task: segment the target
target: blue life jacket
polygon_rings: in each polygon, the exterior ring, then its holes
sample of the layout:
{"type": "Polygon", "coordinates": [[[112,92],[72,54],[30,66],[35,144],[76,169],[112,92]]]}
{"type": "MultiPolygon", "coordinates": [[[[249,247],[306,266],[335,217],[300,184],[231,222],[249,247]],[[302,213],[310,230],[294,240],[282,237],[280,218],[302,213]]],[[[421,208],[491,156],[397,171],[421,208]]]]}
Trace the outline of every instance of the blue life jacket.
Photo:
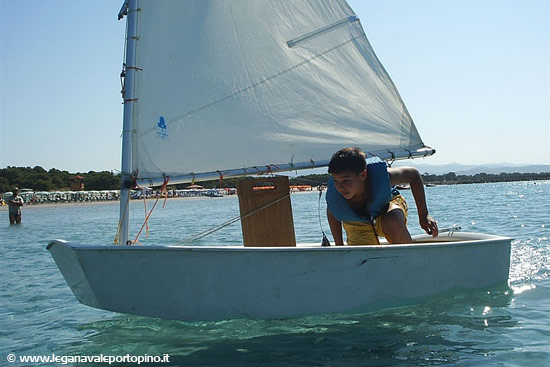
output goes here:
{"type": "Polygon", "coordinates": [[[397,190],[391,186],[386,162],[378,160],[373,162],[367,162],[367,178],[370,190],[370,197],[366,204],[365,212],[365,216],[357,214],[349,205],[344,197],[339,193],[335,187],[333,178],[331,176],[328,181],[328,187],[326,195],[326,200],[328,208],[333,216],[338,220],[342,222],[363,222],[372,223],[375,218],[379,216],[381,212],[388,204],[392,197],[399,194],[397,190]]]}

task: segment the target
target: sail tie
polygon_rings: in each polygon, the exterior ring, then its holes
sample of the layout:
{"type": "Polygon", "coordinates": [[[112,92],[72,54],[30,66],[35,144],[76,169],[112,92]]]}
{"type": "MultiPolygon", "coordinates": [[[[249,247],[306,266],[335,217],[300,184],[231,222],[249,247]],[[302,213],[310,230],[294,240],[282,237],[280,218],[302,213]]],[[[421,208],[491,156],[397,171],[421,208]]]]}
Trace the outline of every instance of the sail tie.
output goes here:
{"type": "Polygon", "coordinates": [[[388,161],[387,165],[389,166],[387,167],[391,167],[396,160],[395,153],[389,150],[387,152],[391,154],[391,161],[388,161]]]}
{"type": "Polygon", "coordinates": [[[277,165],[273,164],[268,164],[270,165],[266,165],[267,170],[266,170],[265,174],[275,176],[275,175],[272,170],[272,167],[276,168],[278,170],[280,169],[277,165]]]}
{"type": "Polygon", "coordinates": [[[294,156],[296,155],[292,155],[291,160],[290,164],[289,162],[290,171],[291,171],[295,170],[295,166],[293,160],[294,160],[294,156]]]}
{"type": "MultiPolygon", "coordinates": [[[[121,92],[123,100],[123,104],[131,102],[137,102],[139,98],[125,99],[124,97],[126,93],[125,83],[125,79],[127,70],[131,69],[137,71],[143,71],[143,69],[138,67],[132,66],[128,66],[124,63],[123,62],[122,70],[120,74],[121,90],[121,92]]],[[[135,37],[136,40],[139,40],[139,38],[135,37]]]]}
{"type": "Polygon", "coordinates": [[[221,189],[223,189],[223,183],[224,177],[224,173],[218,170],[217,171],[219,175],[220,190],[221,189]]]}

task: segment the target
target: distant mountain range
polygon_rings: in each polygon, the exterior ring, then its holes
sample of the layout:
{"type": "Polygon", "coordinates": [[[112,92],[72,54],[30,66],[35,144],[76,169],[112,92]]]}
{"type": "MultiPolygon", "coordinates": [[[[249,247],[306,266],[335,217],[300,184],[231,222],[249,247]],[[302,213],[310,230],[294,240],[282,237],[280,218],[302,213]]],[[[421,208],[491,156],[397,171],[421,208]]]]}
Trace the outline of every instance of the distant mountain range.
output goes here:
{"type": "MultiPolygon", "coordinates": [[[[401,166],[412,166],[418,169],[421,174],[427,173],[429,174],[440,175],[453,172],[457,175],[461,175],[472,176],[479,173],[495,174],[506,173],[543,173],[550,172],[550,165],[527,165],[507,163],[484,164],[478,165],[468,165],[455,163],[438,165],[418,163],[419,159],[415,160],[404,160],[396,161],[393,165],[394,167],[401,166]]],[[[327,174],[327,167],[295,172],[289,172],[285,174],[291,177],[295,177],[313,174],[327,174]]]]}
{"type": "Polygon", "coordinates": [[[474,175],[480,173],[494,174],[505,173],[535,173],[550,172],[550,165],[525,165],[505,163],[474,165],[467,165],[455,163],[450,164],[436,165],[417,163],[410,160],[400,161],[395,162],[394,166],[412,166],[418,169],[422,174],[426,173],[438,175],[454,172],[457,175],[474,175]]]}

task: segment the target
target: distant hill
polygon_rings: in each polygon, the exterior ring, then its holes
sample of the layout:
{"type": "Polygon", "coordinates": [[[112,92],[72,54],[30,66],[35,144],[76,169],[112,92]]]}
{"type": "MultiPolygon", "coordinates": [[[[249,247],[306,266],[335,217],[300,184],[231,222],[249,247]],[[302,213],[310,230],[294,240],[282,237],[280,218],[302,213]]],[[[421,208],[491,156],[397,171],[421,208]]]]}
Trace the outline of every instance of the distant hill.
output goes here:
{"type": "Polygon", "coordinates": [[[550,172],[550,165],[521,165],[505,163],[495,164],[471,165],[458,164],[456,163],[452,164],[434,165],[418,163],[410,160],[403,161],[398,161],[394,163],[394,166],[412,166],[417,168],[422,173],[426,173],[439,175],[453,172],[458,175],[473,175],[481,173],[493,174],[506,173],[537,173],[550,172]]]}
{"type": "MultiPolygon", "coordinates": [[[[507,163],[502,163],[475,165],[466,165],[457,163],[437,165],[418,163],[422,160],[417,159],[415,160],[400,160],[395,162],[393,166],[412,166],[417,168],[421,174],[428,173],[428,174],[441,175],[453,172],[457,175],[473,175],[481,173],[493,174],[508,173],[543,173],[550,172],[550,165],[523,165],[507,163]]],[[[316,168],[316,169],[285,173],[285,175],[292,177],[302,176],[312,174],[327,174],[327,168],[316,168]]]]}

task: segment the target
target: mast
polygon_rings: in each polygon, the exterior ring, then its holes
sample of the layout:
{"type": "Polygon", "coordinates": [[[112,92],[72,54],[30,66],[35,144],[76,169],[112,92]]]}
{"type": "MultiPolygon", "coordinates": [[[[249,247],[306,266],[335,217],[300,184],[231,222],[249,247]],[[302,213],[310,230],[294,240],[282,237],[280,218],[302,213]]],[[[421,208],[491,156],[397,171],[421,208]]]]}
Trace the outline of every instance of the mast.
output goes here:
{"type": "Polygon", "coordinates": [[[119,239],[119,244],[127,244],[129,228],[129,203],[132,178],[132,153],[133,109],[136,99],[134,98],[135,62],[135,52],[137,40],[137,0],[126,0],[119,14],[119,20],[125,13],[127,17],[126,48],[126,56],[124,70],[124,83],[123,98],[124,102],[123,117],[122,142],[121,177],[121,185],[120,206],[119,239]]]}

